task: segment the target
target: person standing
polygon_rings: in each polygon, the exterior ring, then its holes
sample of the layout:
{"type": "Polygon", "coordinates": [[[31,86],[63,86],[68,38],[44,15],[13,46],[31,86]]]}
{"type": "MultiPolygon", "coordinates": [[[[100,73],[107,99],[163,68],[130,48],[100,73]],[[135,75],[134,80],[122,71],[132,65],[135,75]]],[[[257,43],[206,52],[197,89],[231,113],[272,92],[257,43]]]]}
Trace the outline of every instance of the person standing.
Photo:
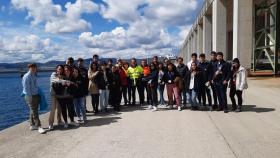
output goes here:
{"type": "Polygon", "coordinates": [[[187,95],[186,95],[187,93],[185,87],[184,78],[186,74],[186,73],[189,69],[188,68],[183,62],[183,58],[181,57],[180,56],[177,60],[178,64],[177,66],[177,70],[180,76],[180,82],[182,82],[182,87],[180,89],[180,95],[183,100],[183,105],[186,106],[187,102],[187,95]]]}
{"type": "MultiPolygon", "coordinates": [[[[211,70],[210,75],[211,79],[212,79],[215,73],[214,71],[216,67],[217,59],[217,55],[215,51],[213,51],[209,54],[211,55],[210,58],[211,58],[210,62],[211,70]]],[[[212,106],[212,110],[216,110],[218,107],[218,101],[217,96],[216,89],[213,83],[214,82],[210,82],[211,89],[212,91],[212,96],[214,97],[212,97],[214,101],[214,104],[212,106]]]]}
{"type": "Polygon", "coordinates": [[[89,84],[88,89],[91,96],[91,98],[93,110],[93,111],[96,115],[99,111],[98,106],[99,108],[99,95],[100,95],[98,86],[96,80],[97,82],[97,78],[99,73],[98,68],[98,64],[96,62],[92,62],[90,65],[88,73],[89,84]]]}
{"type": "Polygon", "coordinates": [[[128,90],[128,73],[127,69],[125,69],[123,65],[126,65],[126,63],[121,62],[117,65],[119,66],[118,69],[120,77],[121,82],[121,86],[120,101],[119,101],[120,103],[123,96],[124,102],[125,107],[128,103],[128,97],[127,99],[128,90]]]}
{"type": "Polygon", "coordinates": [[[46,132],[41,126],[41,123],[39,117],[39,111],[38,113],[39,107],[40,98],[39,95],[39,89],[37,79],[37,65],[33,63],[34,64],[29,64],[28,67],[29,71],[23,76],[22,83],[23,89],[23,93],[25,96],[25,100],[28,106],[29,106],[30,114],[29,118],[30,124],[30,130],[38,130],[39,133],[42,134],[46,132]]]}
{"type": "Polygon", "coordinates": [[[174,96],[175,96],[176,104],[179,112],[180,111],[181,111],[180,101],[179,88],[176,83],[179,77],[179,75],[177,71],[176,70],[175,66],[171,63],[169,63],[167,69],[168,67],[168,71],[164,74],[163,79],[166,84],[168,97],[168,104],[172,110],[173,106],[173,102],[174,104],[173,97],[174,96]]]}
{"type": "Polygon", "coordinates": [[[60,106],[56,97],[56,94],[53,88],[53,84],[58,82],[62,82],[63,77],[64,73],[64,66],[62,65],[57,65],[56,68],[56,72],[53,72],[51,75],[50,80],[51,86],[50,84],[51,104],[51,108],[49,118],[49,130],[53,130],[54,116],[55,118],[55,112],[57,109],[57,117],[58,125],[63,125],[62,121],[61,120],[61,106],[60,106]]]}
{"type": "Polygon", "coordinates": [[[191,106],[191,110],[198,110],[197,95],[199,91],[203,85],[203,81],[201,73],[198,68],[197,64],[194,61],[191,65],[191,67],[190,71],[187,72],[184,78],[186,84],[185,84],[188,94],[189,92],[190,99],[189,99],[191,106]]]}
{"type": "Polygon", "coordinates": [[[247,75],[246,70],[242,65],[241,67],[240,62],[238,58],[234,58],[232,62],[232,67],[230,83],[230,95],[229,93],[232,103],[232,105],[233,111],[237,112],[241,112],[242,110],[242,106],[243,100],[242,96],[243,90],[247,89],[248,87],[247,79],[246,75],[247,75]],[[237,96],[238,104],[236,104],[235,95],[237,96]]]}
{"type": "Polygon", "coordinates": [[[134,107],[136,100],[136,96],[135,91],[136,93],[136,87],[138,92],[140,101],[140,105],[141,107],[144,103],[144,91],[142,90],[141,81],[141,75],[143,75],[143,68],[140,66],[138,66],[135,58],[132,58],[131,61],[130,67],[128,69],[129,81],[131,85],[132,104],[134,107]]]}
{"type": "Polygon", "coordinates": [[[116,66],[114,65],[113,64],[111,71],[112,72],[110,76],[108,76],[109,86],[109,92],[110,90],[109,94],[111,97],[111,104],[113,107],[115,111],[120,111],[120,100],[121,94],[120,96],[121,90],[120,92],[121,88],[121,82],[120,75],[116,66]]]}
{"type": "Polygon", "coordinates": [[[199,57],[199,61],[198,68],[202,75],[202,83],[198,93],[198,98],[200,105],[202,100],[202,102],[204,107],[206,107],[206,94],[207,96],[208,102],[210,110],[211,111],[213,110],[212,105],[212,100],[210,88],[210,83],[212,79],[211,76],[212,76],[211,73],[212,72],[211,68],[211,64],[207,61],[206,60],[205,54],[200,54],[199,57]]]}
{"type": "Polygon", "coordinates": [[[142,80],[147,82],[147,88],[150,93],[147,94],[151,95],[149,96],[150,100],[150,104],[149,109],[153,109],[153,111],[156,111],[157,110],[158,100],[157,95],[158,79],[158,70],[156,69],[156,65],[153,63],[151,63],[149,67],[150,71],[150,74],[148,76],[144,77],[143,78],[142,80]]]}
{"type": "Polygon", "coordinates": [[[158,89],[160,96],[160,104],[161,106],[165,106],[164,93],[165,86],[165,82],[163,81],[163,77],[165,73],[165,69],[164,68],[163,63],[160,62],[158,65],[158,89]]]}
{"type": "Polygon", "coordinates": [[[86,89],[87,85],[85,81],[85,79],[81,74],[79,70],[79,68],[75,67],[73,69],[73,81],[75,90],[73,94],[73,102],[75,109],[76,115],[78,118],[79,123],[86,123],[87,120],[85,108],[84,102],[85,104],[85,94],[84,90],[86,89]]]}
{"type": "Polygon", "coordinates": [[[80,58],[78,58],[77,61],[77,66],[81,75],[81,77],[85,78],[82,80],[86,83],[83,84],[85,84],[83,92],[84,93],[83,102],[84,102],[83,104],[86,111],[86,112],[90,112],[87,109],[87,102],[86,102],[88,94],[89,94],[88,88],[89,84],[88,73],[88,71],[86,67],[84,67],[84,59],[80,58]]]}
{"type": "MultiPolygon", "coordinates": [[[[142,91],[143,95],[146,89],[146,91],[147,105],[151,105],[151,100],[150,96],[151,96],[150,88],[148,88],[148,84],[147,81],[143,80],[141,80],[141,89],[143,92],[142,91]]],[[[144,58],[141,62],[141,66],[143,70],[143,76],[142,76],[143,78],[147,77],[150,73],[150,69],[147,63],[147,60],[145,59],[144,58]]]]}
{"type": "Polygon", "coordinates": [[[218,111],[220,111],[224,110],[224,113],[228,113],[227,98],[226,92],[229,79],[230,79],[230,75],[231,69],[230,71],[230,66],[223,58],[223,54],[222,52],[218,52],[217,55],[217,62],[214,71],[215,73],[213,78],[213,82],[215,86],[219,102],[219,107],[218,111]]]}
{"type": "Polygon", "coordinates": [[[109,82],[108,78],[110,78],[110,70],[108,70],[106,61],[105,62],[101,64],[101,68],[96,79],[96,83],[98,87],[100,95],[100,103],[101,109],[103,112],[107,112],[108,109],[107,108],[109,104],[109,82]]]}

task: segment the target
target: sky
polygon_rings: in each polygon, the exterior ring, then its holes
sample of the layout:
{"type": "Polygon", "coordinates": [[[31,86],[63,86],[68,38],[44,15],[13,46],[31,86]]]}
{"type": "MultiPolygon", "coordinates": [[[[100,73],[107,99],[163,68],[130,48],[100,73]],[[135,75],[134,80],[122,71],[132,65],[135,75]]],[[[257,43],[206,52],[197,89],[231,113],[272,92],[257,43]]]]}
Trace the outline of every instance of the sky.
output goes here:
{"type": "Polygon", "coordinates": [[[91,58],[93,54],[97,54],[103,57],[128,59],[133,57],[140,58],[144,58],[151,57],[155,55],[165,55],[177,53],[203,4],[203,0],[0,0],[0,63],[30,62],[46,62],[52,60],[63,60],[71,56],[75,58],[91,58]]]}

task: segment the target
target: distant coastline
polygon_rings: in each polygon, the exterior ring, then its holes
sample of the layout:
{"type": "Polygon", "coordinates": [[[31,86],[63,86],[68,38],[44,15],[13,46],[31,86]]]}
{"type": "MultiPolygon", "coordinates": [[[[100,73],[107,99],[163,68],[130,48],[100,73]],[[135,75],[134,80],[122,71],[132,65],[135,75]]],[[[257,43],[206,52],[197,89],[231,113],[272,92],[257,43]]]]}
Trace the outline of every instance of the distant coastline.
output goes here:
{"type": "MultiPolygon", "coordinates": [[[[18,74],[23,73],[27,72],[27,70],[22,70],[24,71],[18,70],[0,70],[0,74],[9,73],[20,73],[18,74]]],[[[52,68],[48,69],[39,69],[38,72],[51,72],[55,70],[55,68],[52,68]]]]}

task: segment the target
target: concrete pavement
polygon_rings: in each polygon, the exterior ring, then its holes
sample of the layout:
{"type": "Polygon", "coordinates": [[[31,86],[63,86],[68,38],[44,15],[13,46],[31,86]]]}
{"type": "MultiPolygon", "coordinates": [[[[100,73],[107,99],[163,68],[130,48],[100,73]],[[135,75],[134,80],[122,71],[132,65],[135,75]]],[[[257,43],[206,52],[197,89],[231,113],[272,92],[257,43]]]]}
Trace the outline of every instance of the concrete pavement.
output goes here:
{"type": "MultiPolygon", "coordinates": [[[[111,113],[107,115],[88,116],[89,123],[78,128],[73,128],[65,130],[61,128],[45,134],[41,135],[37,132],[30,132],[28,128],[28,123],[25,122],[0,132],[0,158],[14,157],[25,158],[58,158],[62,157],[73,158],[178,158],[245,158],[280,158],[280,113],[279,109],[280,93],[280,83],[279,79],[259,79],[250,78],[249,83],[249,89],[244,93],[245,101],[244,113],[232,113],[197,111],[184,110],[180,112],[176,110],[170,110],[162,109],[156,112],[152,112],[141,108],[128,107],[117,113],[111,113]]],[[[41,116],[42,123],[47,126],[48,113],[41,116]]]]}

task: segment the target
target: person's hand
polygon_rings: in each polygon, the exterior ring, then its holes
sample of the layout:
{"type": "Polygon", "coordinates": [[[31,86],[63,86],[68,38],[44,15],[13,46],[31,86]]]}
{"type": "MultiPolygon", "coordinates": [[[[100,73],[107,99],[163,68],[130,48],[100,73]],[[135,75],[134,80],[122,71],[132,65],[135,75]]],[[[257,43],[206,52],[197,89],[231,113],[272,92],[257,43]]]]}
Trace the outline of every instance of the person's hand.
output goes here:
{"type": "Polygon", "coordinates": [[[225,85],[228,83],[225,79],[223,82],[224,86],[225,85]]]}
{"type": "Polygon", "coordinates": [[[72,84],[70,82],[66,82],[66,84],[68,87],[72,84]]]}

